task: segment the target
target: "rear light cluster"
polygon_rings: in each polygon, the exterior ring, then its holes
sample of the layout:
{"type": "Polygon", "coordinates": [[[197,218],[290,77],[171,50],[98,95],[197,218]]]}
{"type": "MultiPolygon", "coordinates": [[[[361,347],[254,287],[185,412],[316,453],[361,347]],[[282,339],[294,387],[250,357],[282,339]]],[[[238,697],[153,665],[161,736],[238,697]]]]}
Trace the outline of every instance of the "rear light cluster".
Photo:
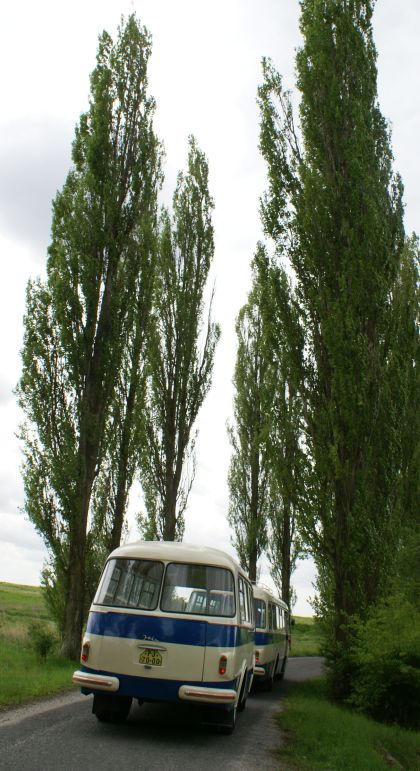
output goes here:
{"type": "Polygon", "coordinates": [[[81,660],[84,664],[88,661],[90,649],[90,643],[88,642],[83,642],[81,652],[81,660]]]}
{"type": "Polygon", "coordinates": [[[255,651],[255,664],[258,665],[260,664],[260,653],[259,651],[255,651]]]}
{"type": "Polygon", "coordinates": [[[219,660],[219,673],[220,675],[224,675],[226,674],[227,666],[227,657],[224,655],[222,655],[219,660]]]}

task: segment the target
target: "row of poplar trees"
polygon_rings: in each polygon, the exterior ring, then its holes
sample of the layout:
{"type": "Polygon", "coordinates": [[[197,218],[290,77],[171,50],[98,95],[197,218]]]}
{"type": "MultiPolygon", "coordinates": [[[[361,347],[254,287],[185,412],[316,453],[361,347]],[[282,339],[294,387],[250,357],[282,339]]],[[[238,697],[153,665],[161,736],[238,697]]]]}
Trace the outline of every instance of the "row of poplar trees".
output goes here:
{"type": "Polygon", "coordinates": [[[263,83],[259,90],[260,122],[260,149],[268,169],[268,189],[261,201],[261,219],[268,246],[259,243],[253,262],[252,290],[237,320],[238,349],[235,376],[235,420],[230,432],[233,449],[229,478],[231,506],[229,515],[241,560],[255,580],[259,555],[267,550],[285,602],[290,602],[290,576],[299,553],[312,554],[318,571],[316,611],[324,623],[336,697],[348,695],[352,625],[393,588],[407,543],[419,553],[420,440],[419,251],[416,237],[405,235],[403,220],[403,186],[393,170],[389,128],[378,107],[376,53],[372,35],[373,0],[302,0],[300,23],[303,43],[296,57],[297,86],[300,96],[298,121],[291,96],[271,62],[263,60],[263,83]]]}
{"type": "Polygon", "coordinates": [[[136,477],[141,479],[146,507],[142,525],[146,537],[172,540],[183,536],[183,516],[193,471],[194,421],[209,387],[219,330],[209,315],[204,321],[204,292],[213,255],[212,201],[208,189],[208,165],[194,139],[190,140],[187,172],[179,174],[171,211],[157,205],[162,181],[163,149],[153,129],[155,102],[148,94],[147,68],[151,50],[151,37],[133,15],[121,23],[115,43],[106,32],[100,35],[96,66],[92,74],[89,107],[77,124],[72,150],[72,167],[53,203],[52,238],[48,253],[46,280],[29,281],[27,291],[22,373],[17,395],[25,416],[21,430],[24,452],[25,510],[46,543],[50,560],[42,576],[47,596],[62,634],[62,654],[75,659],[79,656],[82,626],[106,552],[120,545],[130,491],[136,477]]]}

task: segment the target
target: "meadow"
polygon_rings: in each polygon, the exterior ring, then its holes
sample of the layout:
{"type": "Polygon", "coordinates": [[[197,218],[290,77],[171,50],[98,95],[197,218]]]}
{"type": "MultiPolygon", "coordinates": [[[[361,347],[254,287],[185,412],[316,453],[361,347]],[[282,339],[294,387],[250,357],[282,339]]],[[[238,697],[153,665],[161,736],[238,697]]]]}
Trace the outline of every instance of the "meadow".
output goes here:
{"type": "Polygon", "coordinates": [[[43,628],[53,638],[54,628],[45,606],[40,588],[0,582],[0,708],[23,703],[34,699],[52,695],[73,688],[71,677],[76,663],[58,656],[58,640],[56,640],[51,653],[44,659],[40,657],[35,648],[32,630],[43,628]]]}
{"type": "Polygon", "coordinates": [[[322,637],[320,629],[316,619],[310,617],[292,616],[290,656],[294,657],[305,656],[317,656],[321,655],[322,647],[322,637]]]}

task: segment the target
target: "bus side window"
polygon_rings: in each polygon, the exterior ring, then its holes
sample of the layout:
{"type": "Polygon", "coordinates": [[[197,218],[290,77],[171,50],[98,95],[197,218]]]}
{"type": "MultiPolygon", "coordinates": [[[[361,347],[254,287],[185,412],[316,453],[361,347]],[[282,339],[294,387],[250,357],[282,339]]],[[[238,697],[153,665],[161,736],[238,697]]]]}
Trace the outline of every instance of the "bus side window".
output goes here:
{"type": "Polygon", "coordinates": [[[239,578],[239,614],[240,618],[239,619],[241,623],[246,620],[246,612],[245,589],[244,584],[242,578],[239,578]]]}
{"type": "Polygon", "coordinates": [[[250,594],[248,586],[243,579],[239,576],[239,600],[240,618],[240,622],[245,622],[249,623],[252,617],[251,614],[250,598],[250,594]]]}
{"type": "Polygon", "coordinates": [[[254,608],[253,597],[252,586],[248,583],[246,584],[248,600],[249,616],[249,620],[255,627],[255,619],[254,608]]]}

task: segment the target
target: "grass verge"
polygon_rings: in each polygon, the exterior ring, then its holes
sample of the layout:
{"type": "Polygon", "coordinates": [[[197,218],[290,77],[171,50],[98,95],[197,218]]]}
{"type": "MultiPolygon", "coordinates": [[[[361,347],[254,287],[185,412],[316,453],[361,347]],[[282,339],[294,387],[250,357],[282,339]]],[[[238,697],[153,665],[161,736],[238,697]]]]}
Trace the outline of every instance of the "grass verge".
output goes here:
{"type": "Polygon", "coordinates": [[[40,588],[0,582],[0,706],[4,707],[18,704],[37,698],[50,696],[73,687],[71,677],[76,664],[55,654],[50,656],[44,661],[38,657],[32,645],[28,632],[31,623],[40,622],[48,627],[52,627],[40,588]]]}
{"type": "Polygon", "coordinates": [[[1,658],[0,681],[0,707],[17,705],[35,698],[47,697],[63,691],[72,688],[72,682],[71,677],[75,669],[75,663],[56,655],[49,656],[45,662],[39,660],[34,651],[15,642],[11,642],[0,639],[1,658]]]}
{"type": "Polygon", "coordinates": [[[281,729],[286,733],[286,742],[276,753],[277,757],[288,764],[289,768],[301,771],[314,771],[321,769],[332,771],[377,771],[393,768],[408,771],[420,771],[420,732],[408,731],[401,728],[381,724],[329,702],[327,697],[325,680],[321,679],[295,685],[286,700],[285,709],[278,718],[281,729]]]}
{"type": "Polygon", "coordinates": [[[321,655],[322,639],[322,635],[316,620],[310,617],[303,617],[295,616],[293,624],[291,628],[291,645],[290,656],[294,657],[303,656],[317,656],[321,655]]]}

